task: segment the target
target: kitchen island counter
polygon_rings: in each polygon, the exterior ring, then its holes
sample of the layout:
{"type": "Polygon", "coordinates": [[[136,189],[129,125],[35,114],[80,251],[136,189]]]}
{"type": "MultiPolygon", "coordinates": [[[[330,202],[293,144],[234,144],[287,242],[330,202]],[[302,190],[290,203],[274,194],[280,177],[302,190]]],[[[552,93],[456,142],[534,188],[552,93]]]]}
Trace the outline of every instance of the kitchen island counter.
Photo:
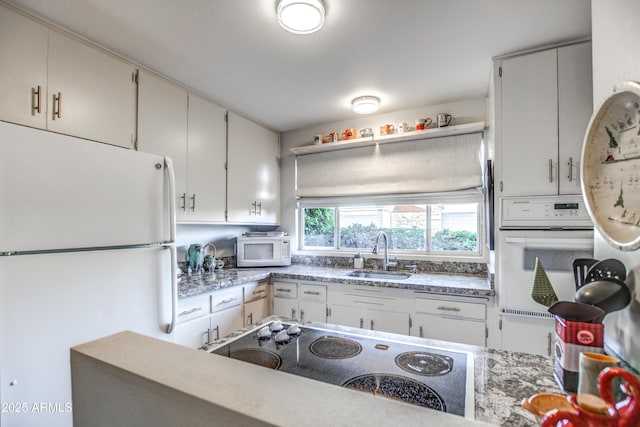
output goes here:
{"type": "Polygon", "coordinates": [[[134,416],[159,423],[153,425],[209,425],[213,422],[228,425],[351,425],[358,424],[381,425],[426,425],[469,426],[492,425],[525,427],[537,425],[535,418],[519,406],[522,399],[541,392],[562,393],[553,379],[553,362],[551,358],[418,338],[323,324],[313,324],[338,331],[365,334],[385,339],[400,339],[404,342],[470,352],[474,360],[474,376],[475,420],[443,413],[300,377],[156,340],[129,332],[124,332],[76,347],[72,351],[74,419],[79,422],[86,416],[95,425],[107,425],[117,417],[127,417],[130,426],[134,416]]]}
{"type": "Polygon", "coordinates": [[[416,290],[441,294],[465,296],[493,296],[495,291],[488,276],[481,276],[458,274],[430,273],[412,273],[408,279],[397,280],[391,276],[387,279],[372,279],[347,276],[353,269],[311,266],[295,264],[289,267],[243,268],[217,270],[212,272],[184,274],[179,277],[178,297],[183,298],[217,290],[271,278],[320,282],[328,284],[343,284],[416,290]]]}

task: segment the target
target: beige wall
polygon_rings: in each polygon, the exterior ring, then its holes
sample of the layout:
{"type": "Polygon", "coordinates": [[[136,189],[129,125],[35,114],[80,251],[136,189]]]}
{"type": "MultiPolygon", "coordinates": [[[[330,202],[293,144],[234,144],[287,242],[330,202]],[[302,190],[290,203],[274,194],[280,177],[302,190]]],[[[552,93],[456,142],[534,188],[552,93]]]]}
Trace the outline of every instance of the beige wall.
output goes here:
{"type": "Polygon", "coordinates": [[[339,133],[348,128],[355,128],[359,130],[370,126],[377,136],[381,124],[407,121],[412,127],[415,119],[429,117],[435,121],[436,114],[445,112],[453,115],[457,124],[479,122],[487,122],[487,100],[485,96],[452,103],[428,106],[369,116],[359,116],[352,119],[336,122],[285,132],[281,134],[281,208],[281,229],[288,232],[294,238],[296,237],[295,190],[295,156],[291,155],[289,151],[292,147],[307,145],[311,143],[314,134],[327,134],[333,130],[339,133]]]}

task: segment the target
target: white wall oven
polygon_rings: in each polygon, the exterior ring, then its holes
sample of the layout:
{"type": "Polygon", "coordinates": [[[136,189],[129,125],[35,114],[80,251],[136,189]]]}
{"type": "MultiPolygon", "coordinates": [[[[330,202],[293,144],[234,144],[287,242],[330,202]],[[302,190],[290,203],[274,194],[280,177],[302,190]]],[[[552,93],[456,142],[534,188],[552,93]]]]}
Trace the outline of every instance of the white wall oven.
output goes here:
{"type": "Polygon", "coordinates": [[[531,294],[536,259],[539,259],[559,300],[573,301],[576,290],[572,264],[575,258],[593,258],[593,228],[581,195],[571,196],[500,198],[500,226],[497,256],[497,288],[500,311],[500,325],[503,349],[541,354],[551,354],[554,325],[553,316],[547,311],[547,307],[534,301],[531,294]]]}

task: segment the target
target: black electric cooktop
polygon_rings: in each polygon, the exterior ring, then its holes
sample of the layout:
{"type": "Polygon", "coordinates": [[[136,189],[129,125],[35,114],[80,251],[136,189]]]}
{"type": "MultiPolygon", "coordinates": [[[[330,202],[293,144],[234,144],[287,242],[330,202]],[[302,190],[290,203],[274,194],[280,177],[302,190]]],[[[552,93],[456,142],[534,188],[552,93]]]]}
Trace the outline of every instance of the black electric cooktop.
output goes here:
{"type": "Polygon", "coordinates": [[[320,328],[290,324],[273,321],[237,337],[210,352],[228,357],[316,380],[406,402],[412,404],[462,416],[473,417],[473,359],[470,353],[448,350],[355,334],[337,332],[320,328]]]}

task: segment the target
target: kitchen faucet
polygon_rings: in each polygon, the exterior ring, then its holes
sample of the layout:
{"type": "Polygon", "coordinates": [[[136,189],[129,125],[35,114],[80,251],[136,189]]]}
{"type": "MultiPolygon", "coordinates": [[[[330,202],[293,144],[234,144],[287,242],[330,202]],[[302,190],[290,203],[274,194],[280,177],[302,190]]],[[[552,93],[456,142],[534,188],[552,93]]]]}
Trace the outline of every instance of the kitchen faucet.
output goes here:
{"type": "Polygon", "coordinates": [[[388,267],[396,267],[398,262],[389,262],[388,257],[388,237],[384,231],[379,231],[375,237],[374,246],[372,252],[374,254],[378,254],[378,248],[379,240],[381,236],[384,238],[384,247],[383,268],[384,271],[388,271],[388,267]]]}

